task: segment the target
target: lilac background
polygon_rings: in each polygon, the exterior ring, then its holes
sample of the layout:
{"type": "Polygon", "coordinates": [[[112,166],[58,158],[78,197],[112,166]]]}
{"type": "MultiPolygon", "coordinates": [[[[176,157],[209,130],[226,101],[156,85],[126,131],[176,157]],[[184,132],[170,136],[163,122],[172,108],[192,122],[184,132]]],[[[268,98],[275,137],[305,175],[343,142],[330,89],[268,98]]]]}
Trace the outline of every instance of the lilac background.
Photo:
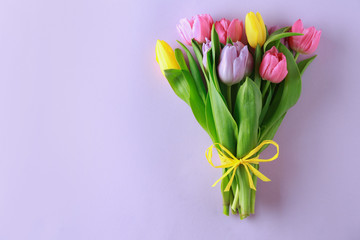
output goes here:
{"type": "Polygon", "coordinates": [[[187,0],[170,2],[166,0],[142,1],[84,1],[78,0],[48,1],[44,0],[28,1],[2,0],[0,6],[0,240],[90,239],[337,239],[360,239],[359,146],[359,46],[359,1],[278,1],[197,1],[187,0]],[[205,159],[204,151],[212,142],[198,125],[188,107],[176,97],[158,68],[154,51],[156,39],[164,39],[175,47],[178,37],[175,27],[178,19],[200,13],[209,13],[216,19],[223,17],[243,19],[249,10],[260,11],[267,24],[290,25],[301,16],[306,26],[314,25],[324,32],[317,52],[319,56],[303,76],[303,93],[297,105],[287,115],[275,138],[281,148],[280,158],[274,162],[262,165],[262,170],[273,182],[259,184],[255,216],[243,221],[234,216],[228,217],[222,215],[222,201],[219,189],[209,187],[220,175],[220,171],[212,168],[205,159]]]}

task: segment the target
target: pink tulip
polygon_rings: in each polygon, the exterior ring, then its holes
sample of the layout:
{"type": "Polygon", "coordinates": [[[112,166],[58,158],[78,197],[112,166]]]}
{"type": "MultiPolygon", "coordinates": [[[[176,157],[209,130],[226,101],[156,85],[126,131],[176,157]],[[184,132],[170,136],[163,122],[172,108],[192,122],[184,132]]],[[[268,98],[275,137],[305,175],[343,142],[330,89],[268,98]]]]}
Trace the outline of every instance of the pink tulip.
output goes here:
{"type": "MultiPolygon", "coordinates": [[[[268,34],[269,36],[276,31],[280,29],[281,28],[277,25],[275,25],[271,27],[268,30],[268,34]]],[[[286,38],[281,38],[280,41],[282,44],[289,48],[288,41],[288,39],[286,38]]]]}
{"type": "Polygon", "coordinates": [[[279,53],[275,46],[272,47],[272,48],[265,53],[260,66],[259,73],[260,71],[260,76],[265,80],[267,80],[274,83],[278,83],[282,81],[286,76],[288,72],[287,69],[287,64],[285,55],[283,53],[279,53]]]}
{"type": "Polygon", "coordinates": [[[201,43],[205,43],[207,37],[207,39],[211,39],[211,29],[213,24],[213,20],[211,16],[207,14],[201,14],[193,17],[189,20],[185,18],[181,19],[178,25],[177,24],[177,29],[184,42],[188,45],[191,45],[191,40],[194,38],[197,42],[201,43]]]}
{"type": "Polygon", "coordinates": [[[234,19],[230,22],[231,21],[224,18],[215,23],[215,27],[217,34],[218,32],[220,42],[224,44],[226,44],[227,39],[228,37],[234,42],[240,41],[242,36],[243,28],[243,23],[237,19],[234,19]]]}
{"type": "Polygon", "coordinates": [[[270,37],[271,34],[281,28],[277,25],[273,25],[275,26],[270,26],[272,27],[268,28],[268,34],[270,37]]]}
{"type": "Polygon", "coordinates": [[[314,52],[318,46],[321,34],[321,30],[317,31],[314,27],[312,27],[305,29],[303,28],[303,24],[301,20],[302,19],[298,19],[294,24],[291,29],[291,32],[303,33],[305,35],[299,36],[295,36],[289,37],[289,44],[291,48],[297,52],[304,54],[310,54],[314,52]]]}

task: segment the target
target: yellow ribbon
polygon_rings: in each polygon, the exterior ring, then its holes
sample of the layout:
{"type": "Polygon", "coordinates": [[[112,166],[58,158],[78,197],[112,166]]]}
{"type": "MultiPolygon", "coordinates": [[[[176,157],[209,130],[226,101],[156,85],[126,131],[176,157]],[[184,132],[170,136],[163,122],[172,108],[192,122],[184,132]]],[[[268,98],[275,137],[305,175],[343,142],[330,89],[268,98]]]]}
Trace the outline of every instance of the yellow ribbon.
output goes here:
{"type": "Polygon", "coordinates": [[[220,143],[216,143],[210,146],[206,151],[206,157],[210,164],[215,168],[230,168],[211,186],[213,187],[219,182],[233,171],[232,176],[226,187],[224,191],[229,191],[233,181],[236,171],[240,164],[243,164],[248,176],[249,184],[252,189],[256,190],[249,169],[255,175],[263,181],[272,181],[264,175],[250,164],[251,163],[255,164],[259,164],[259,162],[269,162],[274,160],[278,158],[279,152],[279,145],[275,142],[271,140],[265,140],[260,143],[257,147],[250,151],[247,155],[242,158],[238,159],[227,149],[222,145],[220,143]],[[268,144],[272,144],[277,148],[277,152],[272,158],[268,159],[259,159],[258,156],[251,158],[249,158],[258,153],[263,146],[268,144]],[[214,166],[212,159],[212,153],[214,146],[217,150],[222,164],[218,166],[214,166]]]}

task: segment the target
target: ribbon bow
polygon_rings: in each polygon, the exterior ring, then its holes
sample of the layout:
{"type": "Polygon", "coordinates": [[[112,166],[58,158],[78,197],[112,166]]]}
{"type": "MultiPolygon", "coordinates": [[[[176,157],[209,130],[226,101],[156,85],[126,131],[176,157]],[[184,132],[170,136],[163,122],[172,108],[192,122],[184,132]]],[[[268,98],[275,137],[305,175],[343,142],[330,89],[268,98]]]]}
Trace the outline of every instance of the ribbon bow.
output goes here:
{"type": "Polygon", "coordinates": [[[279,152],[279,145],[275,142],[271,140],[265,140],[256,147],[250,151],[247,155],[242,158],[238,159],[225,147],[219,143],[216,143],[210,146],[206,151],[206,157],[210,164],[215,168],[230,168],[211,186],[213,187],[219,182],[233,171],[232,176],[226,187],[224,191],[229,191],[235,175],[236,171],[240,164],[242,164],[247,172],[250,188],[256,191],[251,175],[250,171],[259,178],[263,181],[272,181],[264,175],[259,171],[251,165],[251,163],[255,164],[259,164],[259,162],[269,162],[274,160],[278,158],[279,152]],[[249,158],[258,153],[263,146],[268,144],[272,144],[277,148],[277,152],[272,158],[268,159],[259,159],[258,156],[251,158],[249,158]],[[212,161],[212,153],[214,146],[217,150],[222,164],[218,166],[215,166],[212,161]]]}

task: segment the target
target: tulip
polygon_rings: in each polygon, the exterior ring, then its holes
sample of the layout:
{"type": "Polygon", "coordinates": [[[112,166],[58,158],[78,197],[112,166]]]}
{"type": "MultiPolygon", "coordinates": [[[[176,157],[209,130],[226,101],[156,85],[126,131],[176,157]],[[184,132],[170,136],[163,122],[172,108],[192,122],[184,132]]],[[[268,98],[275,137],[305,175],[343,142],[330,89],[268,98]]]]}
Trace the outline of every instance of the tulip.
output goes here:
{"type": "MultiPolygon", "coordinates": [[[[268,32],[269,36],[276,31],[280,29],[281,28],[277,25],[275,25],[273,26],[269,28],[268,27],[268,32]]],[[[281,38],[280,41],[281,43],[287,47],[288,47],[288,39],[286,38],[281,38]]]]}
{"type": "Polygon", "coordinates": [[[169,69],[180,69],[180,67],[175,57],[175,54],[171,47],[164,41],[162,40],[157,40],[156,47],[156,60],[158,63],[162,72],[164,75],[165,76],[164,70],[169,69]]]}
{"type": "Polygon", "coordinates": [[[215,23],[215,29],[218,34],[220,42],[224,44],[226,44],[227,39],[228,37],[234,42],[240,41],[242,36],[243,28],[243,23],[237,19],[234,19],[230,22],[231,21],[224,18],[215,23]]]}
{"type": "Polygon", "coordinates": [[[194,38],[197,42],[202,43],[206,42],[206,38],[211,39],[211,29],[213,24],[213,20],[211,16],[207,14],[201,14],[193,17],[189,20],[185,18],[181,19],[178,25],[177,24],[177,29],[184,42],[188,45],[191,45],[191,40],[194,38]]]}
{"type": "Polygon", "coordinates": [[[246,16],[245,21],[245,30],[249,45],[253,48],[255,49],[258,44],[261,46],[265,43],[266,37],[266,32],[265,25],[261,16],[257,11],[256,16],[253,12],[249,12],[246,16]]]}
{"type": "Polygon", "coordinates": [[[246,46],[240,42],[235,42],[233,45],[229,44],[225,45],[225,46],[222,50],[220,57],[220,62],[218,68],[219,79],[227,85],[230,86],[239,82],[246,76],[250,75],[252,71],[253,65],[253,58],[251,54],[246,46]]]}
{"type": "Polygon", "coordinates": [[[306,54],[310,54],[314,52],[318,46],[321,34],[321,30],[317,31],[314,27],[309,27],[311,28],[304,29],[301,19],[298,19],[294,24],[291,29],[291,32],[303,33],[304,35],[299,36],[295,36],[289,37],[289,44],[292,49],[299,53],[306,54]]]}
{"type": "Polygon", "coordinates": [[[285,55],[277,50],[275,46],[274,45],[271,49],[266,52],[265,53],[260,66],[259,71],[261,77],[265,80],[267,80],[274,83],[278,83],[282,81],[286,76],[288,72],[287,69],[287,63],[285,55]]]}
{"type": "Polygon", "coordinates": [[[271,34],[281,28],[277,25],[273,25],[275,26],[270,26],[272,27],[268,28],[268,34],[271,35],[271,34]]]}
{"type": "Polygon", "coordinates": [[[206,38],[206,43],[203,43],[202,49],[203,55],[203,65],[206,70],[207,68],[207,53],[211,48],[211,41],[206,38]]]}

